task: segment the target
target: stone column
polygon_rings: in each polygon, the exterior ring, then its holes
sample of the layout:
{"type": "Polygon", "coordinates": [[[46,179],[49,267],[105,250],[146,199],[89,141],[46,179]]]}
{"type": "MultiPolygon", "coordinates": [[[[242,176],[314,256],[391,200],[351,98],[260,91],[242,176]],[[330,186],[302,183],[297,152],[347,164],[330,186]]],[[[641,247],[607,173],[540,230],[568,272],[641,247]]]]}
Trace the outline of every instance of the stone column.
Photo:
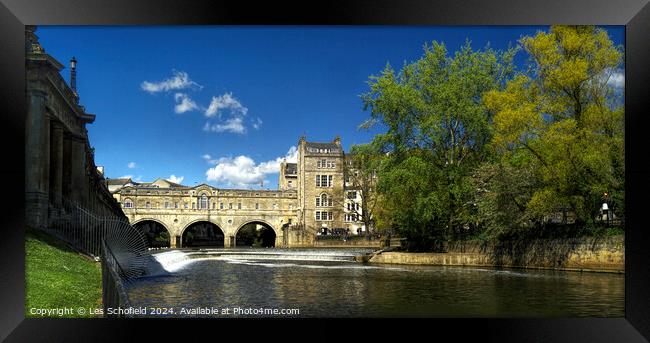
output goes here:
{"type": "Polygon", "coordinates": [[[75,136],[71,138],[71,156],[70,160],[71,168],[71,182],[72,198],[82,206],[88,206],[88,193],[86,169],[85,142],[82,137],[75,136]]]}
{"type": "Polygon", "coordinates": [[[71,142],[71,138],[69,133],[65,133],[63,139],[63,159],[62,164],[63,168],[62,175],[62,190],[63,196],[69,200],[71,200],[72,189],[73,189],[71,182],[72,169],[71,156],[72,155],[71,150],[72,143],[71,142]]]}
{"type": "Polygon", "coordinates": [[[25,141],[25,181],[26,221],[27,227],[36,228],[45,228],[47,224],[48,208],[49,165],[49,119],[46,113],[45,106],[47,99],[47,93],[41,90],[33,89],[27,89],[27,107],[25,141]]]}
{"type": "Polygon", "coordinates": [[[227,248],[234,247],[235,241],[235,237],[234,235],[226,234],[224,236],[224,247],[227,248]]]}
{"type": "Polygon", "coordinates": [[[62,206],[63,172],[63,128],[60,123],[54,122],[52,125],[51,167],[50,165],[52,178],[51,179],[52,183],[51,185],[52,203],[56,209],[60,209],[62,206]]]}

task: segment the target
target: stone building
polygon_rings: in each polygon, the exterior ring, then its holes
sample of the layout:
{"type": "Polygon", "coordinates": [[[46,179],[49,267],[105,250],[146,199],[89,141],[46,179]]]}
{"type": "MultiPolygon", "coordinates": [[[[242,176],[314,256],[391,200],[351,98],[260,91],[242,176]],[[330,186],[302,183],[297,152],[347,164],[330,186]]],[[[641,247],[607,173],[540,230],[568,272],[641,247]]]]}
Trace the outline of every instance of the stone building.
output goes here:
{"type": "Polygon", "coordinates": [[[26,58],[26,100],[27,106],[25,144],[25,189],[26,221],[28,228],[46,228],[61,215],[64,202],[70,201],[89,209],[98,215],[109,216],[124,216],[119,206],[105,186],[102,175],[95,166],[93,149],[89,143],[86,125],[94,122],[96,116],[87,112],[79,103],[79,95],[76,88],[76,61],[73,57],[70,63],[70,83],[69,87],[59,72],[65,67],[45,51],[38,41],[35,26],[26,26],[25,54],[26,58]]]}
{"type": "Polygon", "coordinates": [[[308,142],[304,137],[299,140],[297,163],[281,162],[277,190],[223,189],[204,184],[192,187],[176,184],[164,179],[159,179],[152,182],[138,183],[130,179],[109,179],[105,181],[132,224],[154,234],[163,233],[171,247],[187,246],[189,235],[196,241],[198,236],[213,245],[238,246],[241,231],[245,226],[256,225],[258,229],[266,228],[273,238],[274,246],[312,246],[317,236],[343,232],[362,234],[364,228],[358,220],[358,210],[351,210],[353,205],[359,208],[360,198],[356,189],[347,190],[345,180],[345,154],[338,137],[331,142],[308,142]]]}

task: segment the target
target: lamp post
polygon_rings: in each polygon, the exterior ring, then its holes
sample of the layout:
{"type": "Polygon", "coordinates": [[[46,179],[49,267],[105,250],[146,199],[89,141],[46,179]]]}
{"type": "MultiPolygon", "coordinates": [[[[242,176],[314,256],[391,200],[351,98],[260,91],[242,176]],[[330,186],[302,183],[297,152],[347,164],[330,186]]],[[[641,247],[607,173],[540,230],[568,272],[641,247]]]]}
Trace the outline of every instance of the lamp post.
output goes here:
{"type": "Polygon", "coordinates": [[[609,228],[610,222],[610,210],[607,201],[609,200],[608,198],[608,194],[609,193],[605,192],[603,197],[604,199],[601,209],[606,216],[607,225],[609,228]]]}

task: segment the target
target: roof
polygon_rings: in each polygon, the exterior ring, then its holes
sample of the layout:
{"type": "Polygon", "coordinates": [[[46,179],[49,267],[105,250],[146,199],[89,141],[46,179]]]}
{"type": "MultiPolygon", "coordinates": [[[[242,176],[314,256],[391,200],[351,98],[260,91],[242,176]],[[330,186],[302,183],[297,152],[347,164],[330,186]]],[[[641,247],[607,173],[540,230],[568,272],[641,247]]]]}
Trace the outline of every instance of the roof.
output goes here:
{"type": "Polygon", "coordinates": [[[109,185],[123,185],[133,181],[129,178],[117,178],[115,179],[106,179],[106,184],[109,185]]]}
{"type": "Polygon", "coordinates": [[[335,150],[339,149],[339,146],[334,143],[330,142],[326,143],[310,142],[306,142],[306,146],[309,148],[324,149],[330,149],[335,150]]]}
{"type": "Polygon", "coordinates": [[[187,187],[180,184],[169,181],[168,181],[171,186],[176,187],[187,187]]]}
{"type": "Polygon", "coordinates": [[[286,163],[285,168],[285,174],[297,174],[297,163],[286,163]]]}

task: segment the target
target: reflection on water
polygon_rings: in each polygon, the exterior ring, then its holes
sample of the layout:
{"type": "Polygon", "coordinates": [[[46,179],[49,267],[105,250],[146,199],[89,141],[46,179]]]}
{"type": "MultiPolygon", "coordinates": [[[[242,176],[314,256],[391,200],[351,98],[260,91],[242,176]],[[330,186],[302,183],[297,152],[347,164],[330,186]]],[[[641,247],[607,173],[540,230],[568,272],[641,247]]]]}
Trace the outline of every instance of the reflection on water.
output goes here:
{"type": "Polygon", "coordinates": [[[602,317],[624,317],[624,275],[618,274],[507,269],[503,270],[484,268],[363,264],[353,262],[348,257],[360,252],[347,252],[340,250],[275,250],[218,250],[196,253],[192,256],[195,260],[167,276],[145,278],[133,284],[128,291],[133,306],[174,307],[178,316],[178,308],[214,307],[219,308],[296,308],[300,310],[299,317],[468,317],[574,317],[579,316],[602,317]]]}

